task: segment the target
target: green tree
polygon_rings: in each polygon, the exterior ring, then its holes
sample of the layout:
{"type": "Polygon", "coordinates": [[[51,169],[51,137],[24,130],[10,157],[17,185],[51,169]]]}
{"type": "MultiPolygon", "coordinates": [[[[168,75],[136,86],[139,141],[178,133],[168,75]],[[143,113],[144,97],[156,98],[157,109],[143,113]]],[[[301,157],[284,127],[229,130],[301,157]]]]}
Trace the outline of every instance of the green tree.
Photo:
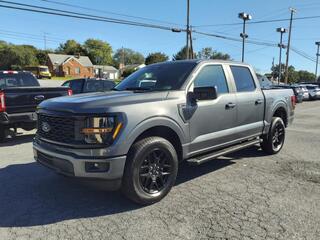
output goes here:
{"type": "Polygon", "coordinates": [[[36,54],[36,58],[37,58],[39,64],[42,65],[47,65],[48,63],[48,53],[49,53],[53,52],[49,50],[44,50],[38,49],[36,54]]]}
{"type": "Polygon", "coordinates": [[[26,45],[10,45],[12,44],[0,48],[0,63],[1,61],[0,69],[5,70],[9,69],[16,70],[22,70],[25,66],[34,65],[38,65],[38,61],[36,57],[37,49],[32,46],[26,45]]]}
{"type": "Polygon", "coordinates": [[[154,53],[150,53],[147,57],[145,61],[146,66],[147,65],[155,63],[167,61],[170,58],[165,54],[160,52],[156,52],[154,53]]]}
{"type": "Polygon", "coordinates": [[[138,64],[143,64],[145,61],[144,57],[142,54],[131,49],[130,49],[127,48],[117,49],[113,57],[114,65],[117,67],[119,67],[120,63],[124,62],[125,65],[138,64]]]}
{"type": "Polygon", "coordinates": [[[178,51],[174,56],[173,54],[173,59],[174,61],[187,59],[187,49],[185,45],[184,47],[179,50],[181,51],[178,51]]]}
{"type": "Polygon", "coordinates": [[[112,64],[112,49],[110,45],[106,42],[100,40],[94,39],[89,39],[87,40],[86,40],[83,46],[83,47],[85,51],[88,55],[93,64],[100,65],[105,65],[112,64]]]}
{"type": "Polygon", "coordinates": [[[122,77],[125,78],[127,77],[136,71],[134,68],[128,68],[130,69],[125,69],[122,74],[122,77]]]}
{"type": "Polygon", "coordinates": [[[302,82],[314,82],[316,78],[315,74],[304,70],[299,70],[301,71],[298,71],[299,80],[297,81],[302,82]]]}
{"type": "Polygon", "coordinates": [[[206,48],[202,48],[202,50],[198,52],[197,57],[197,58],[202,59],[217,59],[226,60],[230,60],[230,55],[226,54],[221,52],[215,51],[210,47],[204,47],[206,48]]]}
{"type": "Polygon", "coordinates": [[[80,54],[83,55],[87,55],[87,53],[80,43],[79,43],[74,40],[68,40],[64,43],[60,44],[60,45],[56,51],[58,53],[72,55],[80,54]]]}

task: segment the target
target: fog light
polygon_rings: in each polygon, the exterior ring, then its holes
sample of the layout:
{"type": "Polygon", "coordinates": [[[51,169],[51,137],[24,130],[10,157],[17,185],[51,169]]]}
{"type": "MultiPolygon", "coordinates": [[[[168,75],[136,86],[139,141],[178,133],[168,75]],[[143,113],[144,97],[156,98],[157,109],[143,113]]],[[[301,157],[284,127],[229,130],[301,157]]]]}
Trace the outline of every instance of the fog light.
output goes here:
{"type": "Polygon", "coordinates": [[[85,171],[88,172],[107,172],[109,169],[110,164],[106,162],[86,162],[85,165],[85,171]]]}

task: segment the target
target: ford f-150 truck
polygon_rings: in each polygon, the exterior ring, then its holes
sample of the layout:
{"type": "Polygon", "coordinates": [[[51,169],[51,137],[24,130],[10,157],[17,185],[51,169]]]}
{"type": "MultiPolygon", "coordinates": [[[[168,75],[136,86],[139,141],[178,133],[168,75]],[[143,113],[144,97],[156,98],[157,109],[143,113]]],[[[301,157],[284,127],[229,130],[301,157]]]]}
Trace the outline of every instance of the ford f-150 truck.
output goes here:
{"type": "Polygon", "coordinates": [[[149,65],[137,71],[118,84],[112,92],[82,94],[75,96],[51,99],[41,103],[38,110],[38,130],[33,144],[35,159],[40,163],[64,175],[90,179],[103,179],[109,181],[108,187],[121,188],[125,195],[135,202],[142,204],[150,204],[160,200],[169,192],[176,180],[179,162],[185,161],[193,165],[198,165],[235,151],[259,144],[267,154],[276,154],[283,148],[285,137],[285,129],[293,120],[295,104],[295,98],[292,89],[276,89],[262,90],[253,68],[247,64],[217,60],[186,60],[149,65]],[[145,86],[140,83],[152,78],[152,83],[145,86]]]}
{"type": "Polygon", "coordinates": [[[39,83],[32,73],[23,71],[0,71],[0,142],[4,140],[6,136],[6,130],[12,128],[16,129],[21,128],[28,131],[34,129],[36,126],[36,106],[42,101],[46,99],[68,95],[72,93],[68,87],[53,87],[49,88],[45,87],[40,87],[39,83]]]}

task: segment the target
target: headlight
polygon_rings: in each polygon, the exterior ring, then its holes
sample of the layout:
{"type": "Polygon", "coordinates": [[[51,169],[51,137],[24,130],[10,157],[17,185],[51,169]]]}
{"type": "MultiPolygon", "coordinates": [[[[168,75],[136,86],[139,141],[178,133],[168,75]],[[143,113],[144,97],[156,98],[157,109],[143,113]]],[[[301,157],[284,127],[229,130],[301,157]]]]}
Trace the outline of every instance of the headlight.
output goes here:
{"type": "Polygon", "coordinates": [[[91,117],[86,119],[85,126],[82,130],[81,132],[85,135],[85,142],[89,144],[104,144],[111,145],[114,140],[115,140],[121,129],[122,125],[122,123],[117,121],[116,117],[91,117]]]}

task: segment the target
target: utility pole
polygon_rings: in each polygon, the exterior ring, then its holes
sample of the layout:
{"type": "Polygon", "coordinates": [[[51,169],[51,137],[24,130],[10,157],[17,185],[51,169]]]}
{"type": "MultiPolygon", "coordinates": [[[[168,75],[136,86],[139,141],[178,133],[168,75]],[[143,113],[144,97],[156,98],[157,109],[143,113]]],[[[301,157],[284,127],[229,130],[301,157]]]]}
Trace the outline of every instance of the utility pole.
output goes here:
{"type": "Polygon", "coordinates": [[[318,69],[318,64],[320,53],[319,55],[320,46],[320,42],[315,42],[315,43],[317,46],[316,62],[315,79],[316,77],[315,81],[317,81],[318,69]]]}
{"type": "Polygon", "coordinates": [[[186,59],[189,59],[189,43],[190,27],[190,0],[187,0],[187,22],[186,37],[186,59]]]}
{"type": "Polygon", "coordinates": [[[190,48],[189,55],[190,59],[193,59],[194,57],[193,50],[193,46],[192,31],[192,27],[190,27],[189,42],[190,40],[190,48]]]}
{"type": "Polygon", "coordinates": [[[243,20],[243,30],[241,34],[240,32],[240,36],[242,39],[242,62],[244,62],[244,53],[245,43],[245,39],[249,37],[248,36],[246,33],[246,21],[253,19],[251,18],[253,17],[249,14],[244,12],[238,14],[238,17],[243,20]]]}
{"type": "Polygon", "coordinates": [[[285,81],[283,82],[288,83],[288,74],[289,60],[290,46],[291,40],[292,24],[293,18],[293,14],[297,12],[296,9],[292,8],[290,8],[291,13],[289,29],[288,42],[287,46],[286,61],[285,77],[285,81]]]}
{"type": "Polygon", "coordinates": [[[122,55],[122,64],[124,68],[125,65],[125,58],[124,49],[122,46],[122,53],[121,51],[122,55]]]}
{"type": "Polygon", "coordinates": [[[44,50],[48,49],[47,48],[47,38],[46,37],[47,33],[45,31],[44,33],[44,50]]]}
{"type": "Polygon", "coordinates": [[[282,42],[283,38],[283,34],[286,33],[287,30],[284,28],[277,28],[277,32],[280,32],[280,43],[278,45],[280,49],[279,58],[279,68],[278,81],[278,85],[280,84],[282,71],[282,65],[281,61],[282,57],[282,49],[285,48],[285,47],[282,42]]]}

